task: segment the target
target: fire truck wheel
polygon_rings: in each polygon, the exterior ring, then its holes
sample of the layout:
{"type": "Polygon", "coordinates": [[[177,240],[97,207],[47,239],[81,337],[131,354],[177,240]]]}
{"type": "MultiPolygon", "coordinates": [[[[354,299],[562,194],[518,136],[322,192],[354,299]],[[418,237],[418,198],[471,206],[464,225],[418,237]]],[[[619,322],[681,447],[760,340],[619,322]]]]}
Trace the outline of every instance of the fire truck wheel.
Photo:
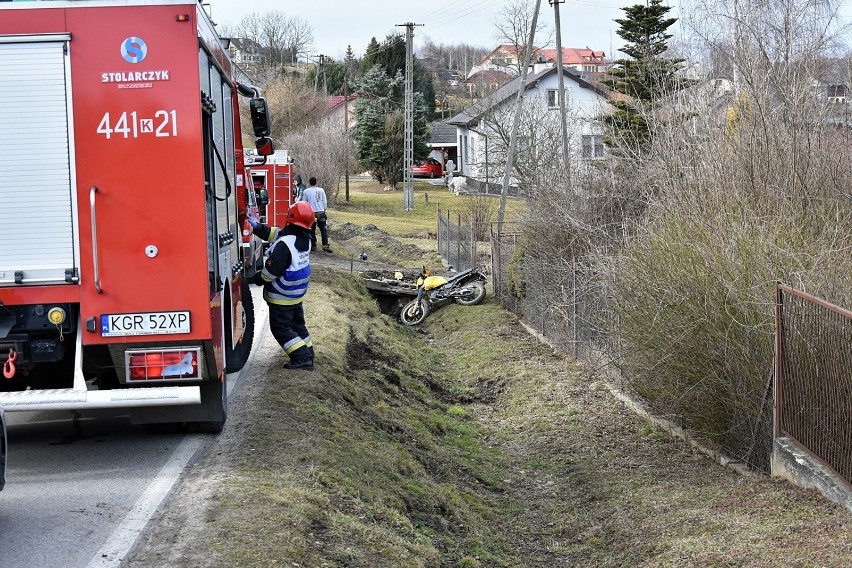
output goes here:
{"type": "MultiPolygon", "coordinates": [[[[239,343],[232,349],[226,348],[226,373],[232,373],[241,370],[247,361],[253,344],[255,321],[255,316],[252,297],[249,284],[246,278],[241,278],[241,294],[243,305],[243,322],[244,329],[243,336],[239,343]]],[[[229,317],[226,322],[226,345],[229,346],[233,344],[232,338],[233,326],[229,317]]]]}

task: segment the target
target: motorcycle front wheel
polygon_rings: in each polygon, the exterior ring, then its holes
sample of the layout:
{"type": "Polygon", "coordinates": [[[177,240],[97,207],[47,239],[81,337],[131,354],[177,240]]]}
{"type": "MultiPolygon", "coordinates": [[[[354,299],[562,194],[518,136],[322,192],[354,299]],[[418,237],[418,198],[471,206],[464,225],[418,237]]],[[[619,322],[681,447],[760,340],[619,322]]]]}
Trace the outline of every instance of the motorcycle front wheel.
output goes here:
{"type": "Polygon", "coordinates": [[[486,295],[486,290],[484,284],[479,281],[473,281],[463,286],[458,297],[454,300],[459,304],[467,306],[479,304],[483,301],[486,295]]]}
{"type": "Polygon", "coordinates": [[[424,299],[417,300],[415,299],[404,306],[400,313],[400,320],[405,324],[411,326],[417,325],[423,322],[429,313],[429,305],[424,299]]]}

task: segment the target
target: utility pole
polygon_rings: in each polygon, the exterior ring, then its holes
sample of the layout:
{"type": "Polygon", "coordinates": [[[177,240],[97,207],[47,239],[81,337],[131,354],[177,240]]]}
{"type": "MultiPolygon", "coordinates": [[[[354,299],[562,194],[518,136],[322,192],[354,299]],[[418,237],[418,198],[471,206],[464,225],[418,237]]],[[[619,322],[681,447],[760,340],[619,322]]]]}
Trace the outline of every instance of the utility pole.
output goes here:
{"type": "Polygon", "coordinates": [[[344,130],[345,152],[345,201],[350,202],[350,190],[349,167],[350,158],[349,151],[349,130],[348,107],[348,82],[344,73],[344,81],[343,85],[344,91],[344,130]]]}
{"type": "Polygon", "coordinates": [[[327,78],[327,71],[326,67],[324,63],[324,57],[322,54],[320,57],[320,66],[322,70],[323,74],[324,96],[328,97],[327,78]]]}
{"type": "Polygon", "coordinates": [[[406,26],[406,53],[405,86],[404,127],[404,166],[403,170],[404,190],[404,210],[409,211],[414,210],[413,183],[411,169],[413,162],[413,29],[416,23],[408,22],[397,26],[406,26]]]}
{"type": "Polygon", "coordinates": [[[740,25],[737,0],[732,0],[732,34],[733,56],[733,75],[732,79],[734,92],[739,97],[740,77],[738,67],[740,60],[740,56],[742,52],[740,45],[741,34],[740,33],[740,25]]]}
{"type": "Polygon", "coordinates": [[[525,89],[530,60],[534,43],[534,38],[538,15],[540,8],[541,0],[536,0],[535,8],[532,21],[530,28],[530,32],[525,50],[520,83],[517,97],[512,129],[511,133],[506,165],[505,169],[498,215],[498,223],[497,230],[500,235],[502,231],[502,226],[505,214],[505,206],[508,192],[509,180],[512,170],[513,163],[524,93],[525,89]]]}
{"type": "Polygon", "coordinates": [[[560,4],[564,3],[564,0],[548,0],[554,9],[556,40],[558,91],[558,102],[560,110],[560,115],[562,134],[562,151],[565,170],[569,187],[571,183],[571,171],[569,153],[565,93],[563,66],[560,17],[560,4]]]}
{"type": "Polygon", "coordinates": [[[323,65],[324,59],[324,55],[318,55],[319,59],[315,73],[315,82],[314,89],[315,93],[318,93],[318,83],[320,71],[323,65]]]}

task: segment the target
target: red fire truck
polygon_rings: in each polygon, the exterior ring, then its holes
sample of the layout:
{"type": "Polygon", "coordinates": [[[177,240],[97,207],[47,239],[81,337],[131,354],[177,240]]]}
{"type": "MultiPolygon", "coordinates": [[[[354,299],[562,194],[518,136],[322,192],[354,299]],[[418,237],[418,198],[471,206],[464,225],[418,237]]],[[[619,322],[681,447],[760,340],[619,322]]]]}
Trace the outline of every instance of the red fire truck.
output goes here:
{"type": "Polygon", "coordinates": [[[247,280],[259,266],[261,244],[244,228],[246,208],[254,206],[254,194],[244,160],[237,96],[249,97],[254,135],[259,155],[273,153],[265,102],[255,88],[239,83],[224,43],[200,4],[185,0],[80,0],[0,4],[0,218],[0,402],[6,411],[126,407],[134,423],[187,423],[202,431],[221,431],[227,413],[226,372],[239,370],[247,360],[254,334],[254,312],[247,280]]]}
{"type": "Polygon", "coordinates": [[[286,151],[277,150],[270,156],[261,156],[253,149],[248,149],[246,153],[246,162],[250,169],[262,221],[272,226],[282,227],[285,223],[287,213],[293,201],[293,161],[286,151]]]}

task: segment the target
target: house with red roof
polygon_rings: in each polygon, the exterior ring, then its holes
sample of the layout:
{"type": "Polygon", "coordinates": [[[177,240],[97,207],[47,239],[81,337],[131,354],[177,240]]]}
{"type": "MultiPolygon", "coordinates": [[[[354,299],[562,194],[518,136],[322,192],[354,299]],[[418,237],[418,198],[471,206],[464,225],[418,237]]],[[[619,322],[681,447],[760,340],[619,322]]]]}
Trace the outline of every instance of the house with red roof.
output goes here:
{"type": "Polygon", "coordinates": [[[326,119],[337,120],[342,124],[344,123],[344,115],[348,113],[348,124],[350,129],[353,128],[356,122],[355,111],[355,103],[359,97],[359,92],[354,92],[345,97],[341,95],[329,96],[327,100],[328,109],[325,115],[326,119]]]}
{"type": "MultiPolygon", "coordinates": [[[[587,48],[576,48],[564,47],[562,50],[562,61],[563,67],[573,69],[579,73],[582,77],[593,77],[603,75],[606,71],[607,62],[604,51],[598,51],[587,48]]],[[[537,62],[557,63],[557,49],[546,48],[538,51],[535,57],[537,62]]]]}
{"type": "MultiPolygon", "coordinates": [[[[519,63],[523,58],[524,47],[510,44],[500,44],[471,69],[468,75],[468,79],[478,73],[485,71],[498,71],[515,76],[519,75],[519,63]]],[[[572,68],[582,76],[599,76],[605,73],[607,64],[605,52],[588,48],[562,47],[562,68],[572,68]]],[[[548,63],[557,64],[557,50],[553,48],[545,48],[533,47],[530,59],[530,64],[539,63],[548,63]]]]}

